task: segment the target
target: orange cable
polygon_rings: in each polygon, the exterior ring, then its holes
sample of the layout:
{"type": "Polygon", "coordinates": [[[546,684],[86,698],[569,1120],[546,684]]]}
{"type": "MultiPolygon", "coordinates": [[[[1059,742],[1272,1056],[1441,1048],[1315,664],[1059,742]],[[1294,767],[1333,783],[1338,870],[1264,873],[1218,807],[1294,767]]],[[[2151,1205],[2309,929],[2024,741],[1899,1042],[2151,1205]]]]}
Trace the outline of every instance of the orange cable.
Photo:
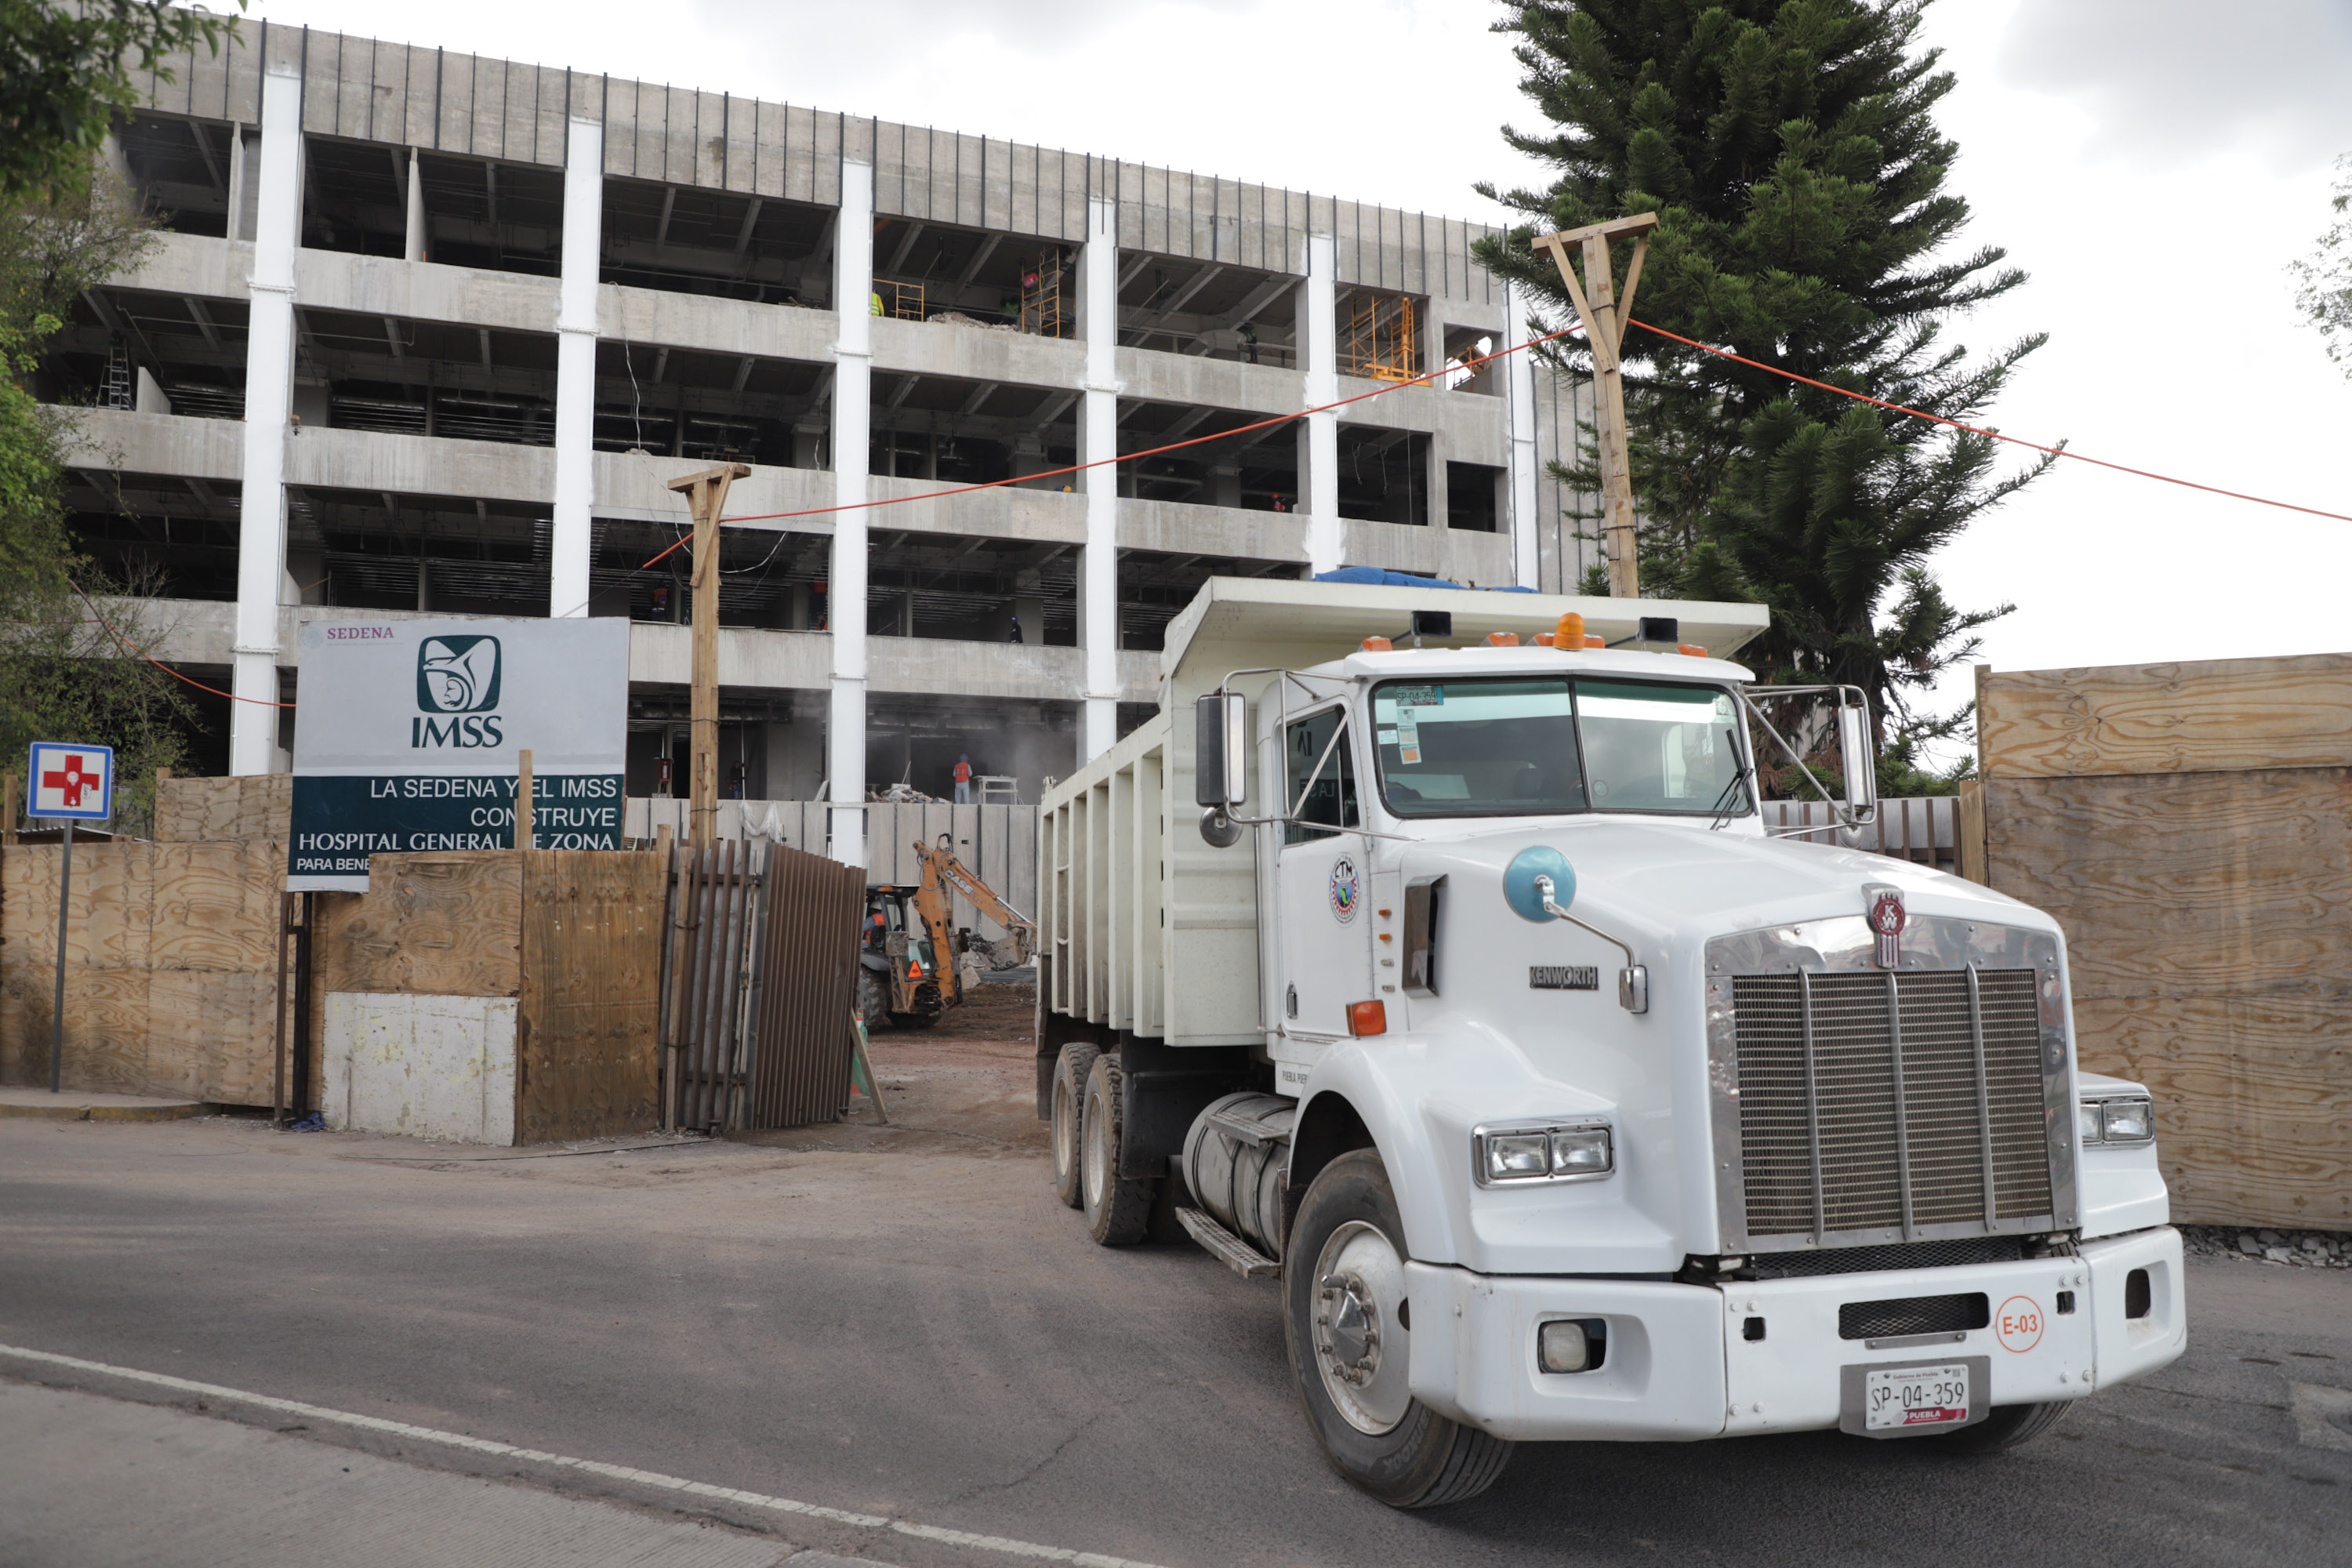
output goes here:
{"type": "Polygon", "coordinates": [[[278,708],[293,708],[296,704],[242,697],[214,688],[185,675],[140,648],[134,647],[99,611],[85,591],[76,583],[73,588],[92,611],[93,617],[128,651],[135,654],[175,679],[206,692],[233,700],[278,708]]]}
{"type": "MultiPolygon", "coordinates": [[[[1081,463],[1012,478],[876,500],[765,514],[749,514],[720,519],[722,524],[808,517],[972,493],[1137,460],[1286,424],[1318,413],[1326,412],[1479,366],[1545,342],[1583,331],[1581,322],[1479,357],[1452,360],[1440,369],[1412,378],[1385,384],[1366,393],[1225,430],[1087,463],[1081,463]]],[[[648,568],[692,540],[688,533],[644,563],[638,570],[648,568]]]]}
{"type": "Polygon", "coordinates": [[[2072,458],[2110,469],[2210,493],[2336,521],[2352,521],[2352,515],[2340,514],[2191,481],[2083,455],[2062,447],[2047,446],[1886,401],[1772,366],[1629,317],[1629,324],[1710,354],[1875,406],[2054,456],[2072,458]]]}

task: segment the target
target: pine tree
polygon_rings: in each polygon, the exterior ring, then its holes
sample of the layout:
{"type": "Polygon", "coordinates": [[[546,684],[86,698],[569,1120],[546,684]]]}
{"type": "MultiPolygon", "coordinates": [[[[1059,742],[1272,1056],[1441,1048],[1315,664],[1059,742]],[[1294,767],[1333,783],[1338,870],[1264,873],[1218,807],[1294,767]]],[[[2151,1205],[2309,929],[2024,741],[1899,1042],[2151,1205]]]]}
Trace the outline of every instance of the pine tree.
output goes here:
{"type": "MultiPolygon", "coordinates": [[[[1916,41],[1925,0],[1529,0],[1503,21],[1548,131],[1505,130],[1507,143],[1559,171],[1548,190],[1485,191],[1529,219],[1481,257],[1568,321],[1573,310],[1549,258],[1528,248],[1527,237],[1643,211],[1657,211],[1635,317],[1778,369],[1971,423],[2043,337],[2032,335],[1979,362],[1943,337],[1946,320],[2025,281],[1997,247],[1951,254],[1969,208],[1945,186],[1958,151],[1931,116],[1954,80],[1916,41]]],[[[1942,670],[1979,651],[1975,630],[2011,607],[1962,613],[1945,599],[1926,563],[1975,518],[2046,468],[2048,460],[2000,476],[1993,440],[1887,412],[1635,330],[1628,331],[1627,401],[1645,593],[1764,601],[1774,616],[1769,636],[1743,653],[1767,678],[1852,683],[1870,693],[1892,772],[1906,772],[1920,743],[1963,732],[1972,715],[1930,716],[1915,700],[1942,670]]]]}

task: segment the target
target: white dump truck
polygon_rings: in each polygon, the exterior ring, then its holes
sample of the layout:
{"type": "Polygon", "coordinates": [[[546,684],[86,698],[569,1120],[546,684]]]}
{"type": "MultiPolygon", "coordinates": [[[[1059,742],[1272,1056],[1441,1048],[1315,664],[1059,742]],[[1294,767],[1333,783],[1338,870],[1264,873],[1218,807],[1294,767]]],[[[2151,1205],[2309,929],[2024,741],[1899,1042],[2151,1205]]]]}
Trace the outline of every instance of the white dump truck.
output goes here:
{"type": "Polygon", "coordinates": [[[1757,745],[1840,745],[1848,822],[1873,815],[1868,712],[1853,689],[1763,689],[1729,656],[1766,626],[1760,606],[1220,577],[1168,626],[1158,714],[1046,795],[1040,842],[1039,1113],[1051,1121],[1057,1188],[1105,1246],[1184,1231],[1241,1273],[1278,1278],[1292,1371],[1314,1435],[1342,1476],[1389,1504],[1428,1507],[1476,1494],[1523,1440],[1677,1440],[1824,1428],[1979,1452],[2024,1441],[2098,1388],[2147,1375],[2186,1348],[2182,1268],[2144,1088],[2078,1068],[2062,931],[2048,915],[1924,866],[1768,834],[1756,804],[1757,745]]]}

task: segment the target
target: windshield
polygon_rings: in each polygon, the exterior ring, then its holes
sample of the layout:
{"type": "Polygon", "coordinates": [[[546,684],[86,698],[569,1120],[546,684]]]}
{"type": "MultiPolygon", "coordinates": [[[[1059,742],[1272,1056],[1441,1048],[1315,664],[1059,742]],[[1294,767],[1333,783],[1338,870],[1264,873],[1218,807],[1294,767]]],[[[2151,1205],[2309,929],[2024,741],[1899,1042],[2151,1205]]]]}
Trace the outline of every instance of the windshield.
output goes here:
{"type": "Polygon", "coordinates": [[[1737,708],[1729,694],[1718,688],[1623,680],[1497,679],[1380,684],[1373,691],[1374,737],[1384,801],[1400,816],[1546,814],[1591,811],[1744,815],[1750,807],[1737,735],[1737,708]]]}

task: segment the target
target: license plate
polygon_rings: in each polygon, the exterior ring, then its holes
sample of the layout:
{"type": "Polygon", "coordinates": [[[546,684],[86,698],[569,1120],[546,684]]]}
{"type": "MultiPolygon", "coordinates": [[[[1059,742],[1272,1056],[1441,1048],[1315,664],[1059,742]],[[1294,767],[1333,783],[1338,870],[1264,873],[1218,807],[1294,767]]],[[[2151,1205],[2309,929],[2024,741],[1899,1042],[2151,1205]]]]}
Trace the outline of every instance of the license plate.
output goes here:
{"type": "Polygon", "coordinates": [[[1864,1380],[1864,1410],[1865,1430],[1905,1429],[1966,1423],[1970,1408],[1970,1368],[1964,1364],[1948,1364],[1868,1371],[1864,1380]]]}

